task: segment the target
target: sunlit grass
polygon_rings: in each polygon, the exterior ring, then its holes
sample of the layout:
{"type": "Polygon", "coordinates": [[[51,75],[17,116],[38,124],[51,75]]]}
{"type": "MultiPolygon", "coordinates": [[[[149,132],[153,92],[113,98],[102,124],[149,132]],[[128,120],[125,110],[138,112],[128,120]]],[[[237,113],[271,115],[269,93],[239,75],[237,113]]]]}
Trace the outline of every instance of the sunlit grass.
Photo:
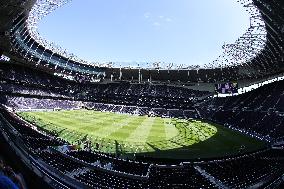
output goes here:
{"type": "Polygon", "coordinates": [[[183,151],[182,157],[193,157],[204,154],[208,151],[210,156],[215,155],[211,148],[215,148],[217,152],[231,152],[238,149],[243,144],[247,144],[249,147],[251,143],[255,143],[255,140],[241,134],[207,122],[203,121],[154,117],[130,115],[126,114],[121,114],[109,112],[103,112],[87,110],[73,110],[71,111],[33,112],[20,112],[17,114],[26,120],[35,124],[41,129],[51,133],[71,143],[75,144],[79,141],[91,141],[94,150],[110,153],[128,154],[131,153],[146,153],[159,154],[174,150],[183,151]],[[212,146],[208,145],[207,140],[212,140],[212,146]],[[191,153],[194,148],[197,154],[191,153]],[[199,146],[197,151],[195,146],[199,146]]]}

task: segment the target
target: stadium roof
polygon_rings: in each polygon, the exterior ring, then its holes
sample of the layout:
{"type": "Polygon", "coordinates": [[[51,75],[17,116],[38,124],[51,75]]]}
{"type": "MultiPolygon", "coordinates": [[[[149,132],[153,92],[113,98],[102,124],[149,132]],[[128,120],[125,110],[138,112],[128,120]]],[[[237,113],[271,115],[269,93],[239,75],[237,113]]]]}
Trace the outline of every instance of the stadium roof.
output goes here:
{"type": "MultiPolygon", "coordinates": [[[[112,1],[107,1],[103,3],[98,3],[94,2],[91,4],[86,2],[87,6],[92,7],[93,12],[98,12],[95,16],[101,16],[98,23],[103,22],[101,26],[96,29],[97,26],[90,28],[94,30],[102,30],[103,39],[100,47],[96,48],[101,54],[103,51],[98,50],[101,46],[106,52],[104,57],[95,62],[86,61],[79,58],[73,54],[67,53],[68,51],[43,38],[39,35],[38,28],[39,21],[45,16],[59,7],[70,2],[70,0],[50,1],[38,0],[29,15],[28,26],[33,38],[45,47],[65,56],[69,57],[74,60],[82,63],[93,64],[100,67],[112,67],[151,68],[169,69],[173,70],[180,69],[208,68],[223,67],[234,65],[240,65],[255,57],[265,46],[266,42],[266,28],[259,10],[253,5],[251,0],[240,2],[240,5],[244,3],[246,4],[243,8],[237,7],[236,15],[244,15],[239,13],[240,10],[245,13],[245,9],[248,13],[247,20],[250,24],[244,35],[231,41],[236,40],[234,44],[223,44],[223,53],[218,57],[212,57],[208,59],[209,54],[214,54],[214,48],[210,47],[210,51],[206,50],[211,45],[204,42],[205,45],[195,52],[194,48],[198,49],[199,44],[201,47],[203,40],[206,40],[206,34],[211,38],[214,37],[208,34],[217,29],[221,35],[223,29],[225,31],[228,26],[220,26],[220,24],[210,24],[205,22],[201,22],[194,26],[184,27],[180,27],[180,25],[185,25],[192,21],[199,22],[198,18],[194,18],[190,20],[181,18],[185,16],[190,17],[191,15],[201,17],[205,15],[203,19],[206,17],[208,21],[216,18],[209,15],[214,13],[214,11],[218,11],[217,6],[222,8],[224,13],[233,12],[231,5],[222,1],[211,4],[200,2],[204,5],[196,5],[197,3],[191,2],[191,3],[180,1],[171,3],[155,1],[155,7],[147,6],[143,4],[154,4],[145,2],[139,5],[139,8],[132,7],[131,11],[125,9],[125,3],[120,3],[113,6],[105,6],[111,3],[116,4],[112,1]],[[120,27],[124,27],[131,31],[131,24],[125,24],[121,21],[119,25],[115,24],[114,17],[118,17],[120,6],[124,11],[123,16],[128,18],[137,16],[137,20],[140,18],[137,12],[141,11],[141,14],[144,20],[138,23],[131,23],[135,28],[137,35],[141,34],[141,40],[135,39],[136,46],[140,46],[136,49],[143,49],[144,56],[129,62],[122,62],[119,60],[115,61],[111,60],[107,61],[108,57],[114,57],[117,51],[117,57],[122,57],[123,61],[135,56],[131,55],[137,53],[131,49],[135,49],[135,44],[130,45],[130,47],[125,47],[127,43],[132,44],[134,40],[129,38],[140,38],[135,36],[126,35],[123,42],[120,38],[122,44],[115,44],[116,38],[120,37],[116,33],[120,32],[120,27]],[[180,23],[173,25],[177,28],[183,29],[189,32],[187,37],[183,32],[173,29],[167,28],[168,32],[162,31],[161,22],[173,22],[173,17],[162,15],[166,11],[162,9],[171,10],[178,9],[175,11],[171,11],[171,15],[180,23]],[[203,13],[194,15],[194,13],[184,14],[193,8],[189,8],[182,10],[181,8],[186,6],[190,7],[190,5],[200,8],[206,9],[206,6],[211,6],[212,12],[207,8],[207,13],[203,13]],[[152,22],[153,29],[146,32],[151,33],[157,33],[153,36],[140,31],[147,28],[144,24],[145,20],[152,22]],[[166,35],[172,41],[176,40],[179,42],[172,42],[173,48],[165,48],[167,42],[165,36],[162,39],[161,35],[166,35]],[[204,58],[199,57],[203,63],[193,62],[190,56],[194,56],[194,54],[198,54],[204,58]],[[198,40],[194,40],[194,33],[188,30],[205,30],[199,31],[200,35],[198,40]],[[109,27],[113,26],[113,32],[108,32],[112,28],[108,28],[104,22],[110,22],[109,27]],[[187,45],[183,41],[193,42],[193,44],[187,45]],[[211,30],[209,32],[207,27],[201,25],[209,25],[211,30]],[[126,51],[126,55],[122,56],[123,52],[122,48],[126,51]],[[117,36],[113,38],[106,33],[117,36]],[[155,44],[156,40],[159,41],[156,47],[155,44]],[[117,46],[117,49],[113,48],[109,46],[117,46]],[[166,51],[167,53],[162,54],[161,51],[166,51]],[[103,30],[102,27],[106,27],[107,30],[103,30]],[[150,43],[143,43],[148,40],[150,43]],[[219,26],[221,29],[215,28],[219,26]],[[111,42],[106,38],[110,38],[111,42]],[[186,57],[182,61],[182,57],[186,57]],[[147,59],[150,61],[142,61],[147,59]],[[160,30],[157,32],[157,27],[160,30]],[[101,6],[97,8],[94,6],[101,6]],[[107,16],[109,18],[103,18],[107,16]],[[207,17],[213,17],[210,19],[207,17]],[[166,6],[171,6],[170,8],[166,6]]],[[[88,28],[82,28],[76,24],[76,20],[80,19],[80,22],[87,22],[88,25],[92,25],[94,21],[90,18],[85,21],[81,20],[78,14],[74,14],[75,10],[70,7],[64,9],[64,13],[69,15],[67,18],[71,20],[72,26],[69,33],[73,30],[78,32],[77,27],[81,30],[88,30],[88,28]],[[70,16],[68,13],[68,8],[72,13],[70,16]]],[[[73,3],[76,8],[85,8],[87,13],[91,10],[79,4],[83,3],[73,3]]],[[[245,21],[241,26],[237,25],[230,30],[242,30],[246,23],[245,21]]],[[[90,48],[86,50],[91,51],[92,47],[97,45],[95,43],[90,45],[84,43],[83,45],[90,48]]],[[[220,18],[225,16],[221,14],[221,17],[216,17],[217,22],[222,22],[220,18]]],[[[133,18],[124,20],[124,22],[134,22],[133,18]]],[[[57,39],[63,37],[57,34],[61,32],[56,30],[57,39]]],[[[59,18],[54,17],[52,21],[59,20],[59,18]]],[[[83,38],[79,32],[77,38],[83,38]]],[[[52,25],[47,25],[49,32],[52,25]]],[[[88,36],[88,38],[96,38],[96,36],[88,36]]],[[[61,28],[64,27],[65,23],[61,23],[61,28]]],[[[91,31],[91,33],[101,33],[99,32],[91,31]]],[[[66,30],[63,35],[68,35],[66,30]]],[[[87,16],[92,16],[90,12],[87,16]]],[[[211,40],[216,42],[216,38],[211,40]]],[[[219,44],[224,43],[221,40],[219,44]]],[[[226,34],[223,35],[225,40],[226,34]]],[[[70,21],[66,23],[70,25],[70,21]]],[[[96,52],[92,53],[96,56],[96,52]]],[[[129,6],[132,4],[128,2],[129,6]]],[[[87,39],[91,42],[93,40],[87,39]]],[[[220,44],[219,48],[222,49],[220,44]]],[[[229,22],[232,20],[226,20],[229,22]]],[[[100,41],[98,38],[96,41],[100,41]]],[[[121,29],[125,32],[126,30],[121,29]]],[[[76,48],[78,43],[77,41],[76,48]]]]}
{"type": "Polygon", "coordinates": [[[114,68],[110,62],[108,65],[93,65],[88,62],[78,58],[74,55],[40,37],[37,30],[38,22],[45,16],[62,5],[69,2],[60,0],[56,1],[47,0],[15,1],[4,0],[0,7],[1,12],[0,23],[0,54],[3,54],[10,58],[10,62],[24,64],[30,66],[35,66],[39,69],[49,72],[71,75],[78,74],[88,75],[95,78],[101,78],[119,80],[159,81],[198,82],[210,82],[236,80],[251,78],[259,79],[278,74],[283,72],[284,50],[284,28],[283,23],[284,19],[283,12],[283,2],[280,0],[269,1],[265,0],[244,0],[238,1],[253,15],[251,19],[251,26],[246,33],[237,40],[235,44],[230,44],[224,45],[225,53],[219,56],[217,60],[207,64],[205,68],[195,67],[179,67],[170,69],[170,65],[163,68],[158,64],[154,64],[146,69],[140,68],[114,68]]]}

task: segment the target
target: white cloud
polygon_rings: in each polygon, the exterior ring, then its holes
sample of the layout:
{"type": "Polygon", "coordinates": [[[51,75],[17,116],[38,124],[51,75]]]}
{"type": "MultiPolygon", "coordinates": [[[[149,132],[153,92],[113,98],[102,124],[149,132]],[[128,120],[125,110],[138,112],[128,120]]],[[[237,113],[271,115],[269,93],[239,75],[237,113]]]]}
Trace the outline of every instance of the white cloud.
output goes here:
{"type": "Polygon", "coordinates": [[[170,18],[166,18],[165,21],[168,22],[172,22],[172,19],[170,18]]]}
{"type": "Polygon", "coordinates": [[[144,14],[144,18],[149,19],[151,17],[151,13],[147,12],[145,13],[144,14]]]}
{"type": "Polygon", "coordinates": [[[152,23],[152,25],[156,27],[160,27],[161,26],[167,22],[170,23],[168,22],[172,22],[172,18],[164,16],[165,15],[153,15],[153,14],[149,12],[145,12],[144,15],[144,17],[147,21],[148,19],[148,22],[152,23]]]}
{"type": "Polygon", "coordinates": [[[161,23],[157,22],[154,22],[153,25],[157,27],[161,26],[161,23]]]}

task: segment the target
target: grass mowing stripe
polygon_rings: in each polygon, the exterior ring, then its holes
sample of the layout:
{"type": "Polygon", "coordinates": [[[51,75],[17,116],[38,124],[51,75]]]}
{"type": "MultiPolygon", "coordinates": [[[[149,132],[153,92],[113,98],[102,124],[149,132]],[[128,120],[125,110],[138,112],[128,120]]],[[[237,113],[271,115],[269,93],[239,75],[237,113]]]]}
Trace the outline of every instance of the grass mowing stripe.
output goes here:
{"type": "Polygon", "coordinates": [[[168,140],[173,137],[177,135],[178,135],[178,131],[172,123],[170,119],[166,118],[168,119],[164,119],[163,121],[164,123],[164,127],[166,136],[166,140],[168,140]]]}
{"type": "Polygon", "coordinates": [[[166,140],[166,135],[164,125],[161,119],[157,117],[154,121],[152,125],[152,127],[147,138],[147,142],[156,141],[162,141],[166,140]]]}
{"type": "MultiPolygon", "coordinates": [[[[57,125],[61,125],[65,127],[66,128],[70,128],[73,130],[77,130],[81,128],[82,127],[88,132],[93,132],[101,129],[104,127],[101,127],[103,123],[104,124],[107,125],[105,119],[99,118],[101,119],[92,119],[87,117],[86,118],[84,113],[83,115],[85,116],[78,116],[74,115],[70,112],[67,114],[69,114],[68,117],[64,111],[64,115],[66,116],[54,115],[53,118],[49,117],[53,124],[57,125]],[[77,118],[80,117],[80,119],[77,118]]],[[[109,122],[113,121],[116,117],[115,116],[111,116],[112,119],[108,119],[109,122]]]]}
{"type": "Polygon", "coordinates": [[[48,122],[55,126],[59,126],[70,129],[79,131],[82,124],[85,124],[77,121],[78,120],[73,120],[68,117],[60,116],[56,114],[46,114],[41,116],[41,119],[45,120],[49,120],[48,122]]]}
{"type": "Polygon", "coordinates": [[[109,138],[111,138],[115,140],[124,140],[128,138],[137,128],[141,122],[142,122],[146,119],[148,119],[144,116],[145,117],[138,116],[140,117],[134,116],[135,119],[131,120],[128,125],[126,125],[110,135],[109,134],[109,138]]]}
{"type": "Polygon", "coordinates": [[[153,121],[154,122],[156,118],[154,117],[149,117],[149,118],[144,120],[135,130],[136,131],[132,132],[130,136],[125,140],[129,142],[131,141],[134,141],[142,143],[145,143],[147,140],[147,138],[153,125],[153,121]]]}
{"type": "Polygon", "coordinates": [[[124,119],[122,119],[111,122],[109,125],[104,125],[100,130],[96,131],[96,134],[94,135],[101,136],[103,138],[108,138],[108,136],[112,135],[112,134],[117,132],[119,130],[125,126],[127,126],[131,121],[132,120],[136,118],[134,117],[127,117],[124,119]]]}
{"type": "Polygon", "coordinates": [[[74,110],[72,111],[36,112],[25,112],[17,113],[25,119],[35,122],[38,126],[50,131],[56,131],[60,137],[72,143],[79,139],[82,140],[88,137],[94,145],[97,141],[100,145],[100,151],[113,153],[117,152],[126,153],[151,153],[151,157],[187,158],[208,157],[237,153],[240,146],[245,144],[246,151],[255,150],[263,146],[263,142],[257,140],[210,122],[189,120],[141,116],[136,116],[124,114],[120,114],[109,112],[102,112],[86,110],[74,110]],[[119,141],[118,146],[114,141],[119,141]]]}

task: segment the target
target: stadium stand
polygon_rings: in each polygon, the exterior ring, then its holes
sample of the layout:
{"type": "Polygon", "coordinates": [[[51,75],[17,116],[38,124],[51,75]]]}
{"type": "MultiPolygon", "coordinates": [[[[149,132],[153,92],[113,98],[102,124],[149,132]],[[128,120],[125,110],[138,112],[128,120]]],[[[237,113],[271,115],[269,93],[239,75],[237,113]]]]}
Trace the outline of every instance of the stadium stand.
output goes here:
{"type": "Polygon", "coordinates": [[[283,130],[284,126],[284,119],[283,114],[284,100],[283,96],[284,92],[284,81],[279,81],[271,84],[266,85],[262,87],[252,91],[241,95],[224,98],[212,98],[200,104],[198,108],[200,113],[203,118],[213,120],[227,126],[233,127],[250,133],[253,135],[258,135],[269,140],[276,140],[284,136],[283,130]],[[268,107],[268,103],[270,104],[268,107]]]}

